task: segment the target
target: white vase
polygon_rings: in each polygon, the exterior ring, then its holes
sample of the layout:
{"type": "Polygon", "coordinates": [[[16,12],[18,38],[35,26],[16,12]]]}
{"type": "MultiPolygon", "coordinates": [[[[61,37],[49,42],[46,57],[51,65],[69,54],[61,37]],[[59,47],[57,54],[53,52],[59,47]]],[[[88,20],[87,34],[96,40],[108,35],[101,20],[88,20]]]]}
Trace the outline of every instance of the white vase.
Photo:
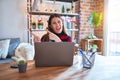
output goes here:
{"type": "Polygon", "coordinates": [[[32,29],[36,29],[36,25],[32,25],[32,29]]]}
{"type": "Polygon", "coordinates": [[[94,35],[94,27],[92,27],[91,30],[91,35],[95,36],[94,35]]]}
{"type": "Polygon", "coordinates": [[[34,0],[32,10],[34,11],[38,11],[39,10],[40,0],[34,0]]]}
{"type": "Polygon", "coordinates": [[[38,25],[38,29],[43,29],[43,25],[38,25]]]}

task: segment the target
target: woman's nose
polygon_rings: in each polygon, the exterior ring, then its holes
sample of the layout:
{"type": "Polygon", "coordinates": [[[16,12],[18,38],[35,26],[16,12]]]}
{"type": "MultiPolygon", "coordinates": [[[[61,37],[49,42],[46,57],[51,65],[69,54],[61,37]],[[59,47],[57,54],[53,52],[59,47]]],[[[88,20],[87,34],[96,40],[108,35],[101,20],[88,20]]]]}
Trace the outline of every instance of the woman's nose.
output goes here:
{"type": "Polygon", "coordinates": [[[57,26],[61,24],[57,23],[56,23],[57,26]]]}

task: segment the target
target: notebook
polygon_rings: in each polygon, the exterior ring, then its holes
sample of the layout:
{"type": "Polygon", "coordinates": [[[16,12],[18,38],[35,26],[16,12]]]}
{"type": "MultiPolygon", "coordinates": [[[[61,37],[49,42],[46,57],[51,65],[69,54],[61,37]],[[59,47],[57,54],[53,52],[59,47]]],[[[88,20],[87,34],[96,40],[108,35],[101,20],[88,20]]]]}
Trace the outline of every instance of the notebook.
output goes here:
{"type": "Polygon", "coordinates": [[[43,66],[69,66],[73,64],[73,60],[74,48],[74,43],[72,42],[45,42],[39,43],[41,42],[36,42],[34,43],[35,49],[35,65],[36,67],[43,66]]]}

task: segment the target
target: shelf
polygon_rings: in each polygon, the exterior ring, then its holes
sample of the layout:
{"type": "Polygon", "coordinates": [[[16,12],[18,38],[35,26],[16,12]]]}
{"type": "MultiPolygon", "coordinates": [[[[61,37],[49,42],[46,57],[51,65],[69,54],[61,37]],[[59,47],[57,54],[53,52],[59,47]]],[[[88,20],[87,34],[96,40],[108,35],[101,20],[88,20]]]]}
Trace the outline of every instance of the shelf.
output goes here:
{"type": "MultiPolygon", "coordinates": [[[[56,0],[55,1],[66,2],[73,2],[71,1],[75,2],[79,0],[56,0]]],[[[50,1],[54,1],[54,0],[48,0],[50,1]]]]}
{"type": "Polygon", "coordinates": [[[48,13],[44,12],[32,11],[33,12],[29,12],[29,14],[34,15],[48,15],[55,14],[59,14],[61,16],[72,16],[70,17],[74,16],[78,16],[80,14],[74,13],[56,13],[50,12],[48,13]]]}
{"type": "MultiPolygon", "coordinates": [[[[32,29],[32,31],[47,31],[44,29],[32,29]]],[[[66,29],[66,31],[78,31],[78,29],[66,29]]]]}
{"type": "MultiPolygon", "coordinates": [[[[28,28],[32,26],[31,23],[35,21],[37,24],[37,18],[38,20],[39,16],[44,20],[42,21],[46,23],[45,24],[44,26],[47,26],[48,23],[47,22],[49,16],[54,14],[58,14],[60,16],[65,20],[66,20],[64,25],[65,27],[66,33],[68,33],[72,39],[76,39],[77,44],[78,43],[80,42],[79,38],[80,40],[78,33],[80,31],[79,28],[80,25],[77,19],[80,19],[80,13],[78,12],[79,13],[75,12],[76,11],[72,8],[75,6],[77,6],[75,5],[81,1],[79,0],[47,0],[43,1],[45,0],[39,0],[44,2],[47,4],[43,6],[48,7],[50,6],[50,8],[52,4],[51,3],[50,5],[46,3],[56,2],[55,1],[59,3],[60,3],[61,6],[59,8],[58,6],[56,7],[54,6],[56,10],[55,11],[53,7],[52,8],[53,10],[49,10],[49,11],[44,8],[44,7],[42,8],[40,4],[37,10],[33,4],[35,0],[27,0],[28,4],[27,6],[28,24],[28,28]],[[65,10],[67,7],[67,6],[71,6],[73,13],[71,12],[72,13],[68,13],[66,12],[62,13],[62,5],[61,3],[62,1],[65,6],[65,10]],[[72,19],[70,20],[75,19],[77,23],[75,23],[71,21],[72,23],[69,25],[71,25],[76,27],[72,27],[70,28],[68,27],[67,18],[68,18],[72,19]],[[67,3],[71,5],[67,5],[64,3],[67,3]],[[57,10],[58,8],[58,12],[57,10]]],[[[33,27],[32,31],[37,34],[41,34],[39,35],[40,37],[47,32],[46,28],[41,29],[40,30],[36,24],[36,28],[34,29],[33,27]]],[[[31,43],[33,42],[30,40],[32,36],[31,35],[28,30],[28,42],[32,42],[31,43]]],[[[38,6],[37,4],[34,5],[38,6]]],[[[79,10],[79,5],[78,8],[79,10]]]]}

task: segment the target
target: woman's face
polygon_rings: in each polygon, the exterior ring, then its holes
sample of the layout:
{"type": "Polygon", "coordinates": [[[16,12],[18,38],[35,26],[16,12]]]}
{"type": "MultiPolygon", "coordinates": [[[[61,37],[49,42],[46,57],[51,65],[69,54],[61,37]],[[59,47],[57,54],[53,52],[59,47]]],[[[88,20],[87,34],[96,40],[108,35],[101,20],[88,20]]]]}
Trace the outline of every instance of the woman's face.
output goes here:
{"type": "Polygon", "coordinates": [[[54,32],[58,34],[62,32],[63,28],[63,24],[61,19],[58,17],[54,17],[51,21],[51,28],[52,28],[54,32]]]}

